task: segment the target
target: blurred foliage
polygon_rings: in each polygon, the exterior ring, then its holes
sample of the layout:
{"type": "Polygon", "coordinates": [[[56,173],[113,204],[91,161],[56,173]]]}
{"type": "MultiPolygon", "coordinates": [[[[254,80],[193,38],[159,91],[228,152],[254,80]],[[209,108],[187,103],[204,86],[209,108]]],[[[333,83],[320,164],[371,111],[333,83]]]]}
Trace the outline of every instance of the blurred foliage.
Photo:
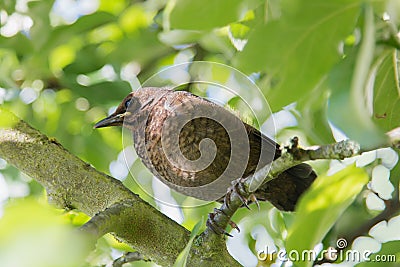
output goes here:
{"type": "Polygon", "coordinates": [[[5,215],[0,222],[0,257],[2,266],[31,266],[52,267],[56,266],[63,267],[83,266],[82,263],[91,249],[89,237],[77,232],[69,225],[66,217],[60,216],[61,211],[56,211],[48,205],[42,204],[38,204],[34,199],[27,199],[10,203],[6,208],[5,215]]]}
{"type": "MultiPolygon", "coordinates": [[[[354,200],[368,181],[368,176],[364,171],[353,166],[350,166],[329,177],[320,177],[312,186],[309,191],[298,204],[297,209],[297,213],[293,223],[288,232],[288,236],[286,242],[286,249],[301,251],[309,249],[320,242],[344,211],[354,200]],[[311,222],[320,222],[317,227],[311,222]]],[[[297,266],[312,266],[311,262],[298,262],[297,266]]]]}
{"type": "MultiPolygon", "coordinates": [[[[223,63],[237,68],[258,85],[275,114],[255,125],[268,130],[274,117],[278,141],[286,141],[289,136],[298,135],[303,145],[323,144],[347,137],[357,140],[368,149],[384,142],[384,132],[400,126],[399,50],[400,1],[396,0],[233,0],[206,1],[184,0],[59,0],[53,1],[5,0],[0,3],[0,127],[9,127],[14,122],[8,119],[6,110],[10,110],[47,135],[56,138],[70,151],[97,168],[123,180],[125,185],[190,230],[218,204],[207,204],[163,189],[177,205],[194,208],[171,209],[150,197],[155,188],[155,181],[133,153],[129,159],[124,159],[123,148],[129,145],[119,129],[109,128],[93,131],[93,123],[109,114],[128,92],[136,89],[155,73],[175,64],[199,60],[223,63]],[[126,164],[137,180],[128,175],[126,164]]],[[[367,194],[379,194],[379,188],[366,186],[366,174],[373,176],[372,169],[381,163],[391,173],[390,180],[398,192],[398,172],[392,169],[397,162],[398,156],[394,151],[378,152],[374,157],[364,156],[340,162],[312,163],[320,175],[315,185],[300,203],[297,214],[281,213],[267,203],[262,203],[260,212],[241,210],[234,217],[243,231],[228,243],[233,255],[247,266],[268,266],[267,262],[257,261],[256,255],[263,246],[261,237],[270,236],[278,249],[312,249],[320,242],[327,248],[342,234],[354,230],[354,220],[367,221],[382,210],[367,206],[367,194]],[[366,171],[352,166],[341,172],[335,172],[355,162],[366,171]],[[253,232],[259,226],[266,231],[253,232]]],[[[40,257],[49,253],[50,264],[35,261],[16,263],[11,266],[78,266],[83,254],[70,245],[72,237],[56,217],[68,217],[70,226],[83,224],[87,218],[79,213],[55,214],[31,199],[43,199],[43,187],[0,159],[0,204],[9,203],[0,222],[0,266],[18,251],[29,252],[28,245],[40,257]],[[59,246],[48,247],[53,232],[60,236],[59,246]],[[29,196],[28,200],[13,204],[14,199],[29,196]],[[71,254],[65,263],[61,249],[71,254]],[[50,250],[40,252],[40,245],[50,250]]],[[[110,236],[105,236],[86,260],[90,266],[108,265],[128,247],[122,246],[110,236]]],[[[236,98],[226,99],[222,101],[248,121],[253,119],[243,108],[243,103],[236,98]]],[[[398,241],[383,243],[381,253],[399,254],[398,241]]],[[[210,96],[208,87],[192,86],[191,91],[203,96],[210,96]]],[[[225,73],[210,71],[214,79],[228,81],[231,77],[225,73]]],[[[134,263],[130,266],[152,266],[152,263],[134,263]]],[[[378,205],[385,206],[383,200],[377,197],[378,205]]],[[[33,252],[26,258],[35,259],[33,252]]]]}

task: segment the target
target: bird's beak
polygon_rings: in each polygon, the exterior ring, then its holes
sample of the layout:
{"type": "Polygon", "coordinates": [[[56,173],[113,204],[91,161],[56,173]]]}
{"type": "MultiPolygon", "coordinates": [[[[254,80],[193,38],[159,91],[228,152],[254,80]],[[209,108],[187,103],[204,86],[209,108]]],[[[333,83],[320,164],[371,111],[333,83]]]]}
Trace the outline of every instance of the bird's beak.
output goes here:
{"type": "Polygon", "coordinates": [[[101,120],[94,125],[94,128],[99,128],[111,126],[122,126],[124,121],[125,113],[121,114],[112,114],[109,116],[101,120]]]}

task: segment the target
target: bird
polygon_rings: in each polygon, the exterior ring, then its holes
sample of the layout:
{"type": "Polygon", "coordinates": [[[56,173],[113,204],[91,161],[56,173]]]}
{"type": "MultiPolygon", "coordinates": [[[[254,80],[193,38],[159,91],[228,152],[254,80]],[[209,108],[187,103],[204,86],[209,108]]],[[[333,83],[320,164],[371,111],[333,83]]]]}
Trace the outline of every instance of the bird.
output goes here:
{"type": "MultiPolygon", "coordinates": [[[[205,200],[214,200],[222,202],[230,183],[236,179],[250,177],[258,170],[269,164],[281,156],[281,150],[279,145],[254,127],[244,122],[234,113],[215,103],[186,91],[177,91],[167,87],[144,87],[130,93],[125,97],[112,114],[96,123],[93,128],[99,128],[113,126],[123,126],[131,131],[135,150],[145,166],[159,179],[173,189],[184,194],[205,200]]],[[[301,163],[281,173],[274,179],[260,186],[254,193],[257,200],[268,201],[278,209],[284,211],[294,211],[299,198],[310,186],[317,176],[311,166],[305,163],[301,163]]]]}

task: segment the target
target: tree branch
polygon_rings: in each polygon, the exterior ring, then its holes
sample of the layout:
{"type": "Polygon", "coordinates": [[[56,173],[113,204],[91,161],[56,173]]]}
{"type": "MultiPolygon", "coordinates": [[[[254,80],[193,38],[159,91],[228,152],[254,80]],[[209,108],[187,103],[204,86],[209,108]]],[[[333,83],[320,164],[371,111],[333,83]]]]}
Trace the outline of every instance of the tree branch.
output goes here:
{"type": "MultiPolygon", "coordinates": [[[[114,232],[117,238],[125,241],[138,251],[158,264],[165,266],[172,266],[179,254],[185,247],[190,238],[190,232],[145,202],[137,195],[128,190],[121,182],[105,174],[100,172],[70,153],[58,143],[55,139],[49,138],[37,131],[8,111],[0,108],[0,157],[16,167],[43,185],[47,192],[49,201],[61,208],[75,208],[93,217],[83,228],[94,236],[98,237],[108,232],[114,232]]],[[[226,262],[234,261],[232,257],[227,253],[225,244],[218,250],[225,250],[226,253],[218,254],[213,254],[212,259],[216,266],[224,266],[226,262]]],[[[201,251],[199,256],[192,266],[201,266],[201,251]]]]}
{"type": "Polygon", "coordinates": [[[113,267],[122,267],[123,265],[123,264],[136,261],[149,261],[145,257],[138,252],[129,252],[117,259],[113,262],[113,267]]]}
{"type": "Polygon", "coordinates": [[[291,141],[291,145],[285,148],[281,156],[273,162],[268,173],[264,174],[265,170],[262,169],[255,174],[251,179],[246,180],[245,187],[250,188],[251,183],[255,183],[252,179],[262,179],[260,185],[264,184],[275,178],[284,171],[290,168],[306,161],[322,159],[341,159],[352,157],[360,154],[361,150],[359,144],[351,140],[346,140],[335,143],[303,149],[298,144],[298,138],[294,137],[291,141]]]}

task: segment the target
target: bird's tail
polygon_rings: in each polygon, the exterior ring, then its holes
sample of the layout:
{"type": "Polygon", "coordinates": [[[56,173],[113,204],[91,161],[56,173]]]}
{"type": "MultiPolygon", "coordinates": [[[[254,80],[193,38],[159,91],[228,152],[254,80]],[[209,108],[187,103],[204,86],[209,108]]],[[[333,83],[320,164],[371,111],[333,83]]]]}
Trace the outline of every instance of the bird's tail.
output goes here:
{"type": "Polygon", "coordinates": [[[317,176],[310,165],[302,163],[289,169],[280,174],[278,177],[272,180],[259,188],[255,193],[256,197],[261,200],[266,200],[270,202],[276,207],[281,210],[286,211],[294,211],[297,202],[300,197],[310,186],[317,176]]]}

